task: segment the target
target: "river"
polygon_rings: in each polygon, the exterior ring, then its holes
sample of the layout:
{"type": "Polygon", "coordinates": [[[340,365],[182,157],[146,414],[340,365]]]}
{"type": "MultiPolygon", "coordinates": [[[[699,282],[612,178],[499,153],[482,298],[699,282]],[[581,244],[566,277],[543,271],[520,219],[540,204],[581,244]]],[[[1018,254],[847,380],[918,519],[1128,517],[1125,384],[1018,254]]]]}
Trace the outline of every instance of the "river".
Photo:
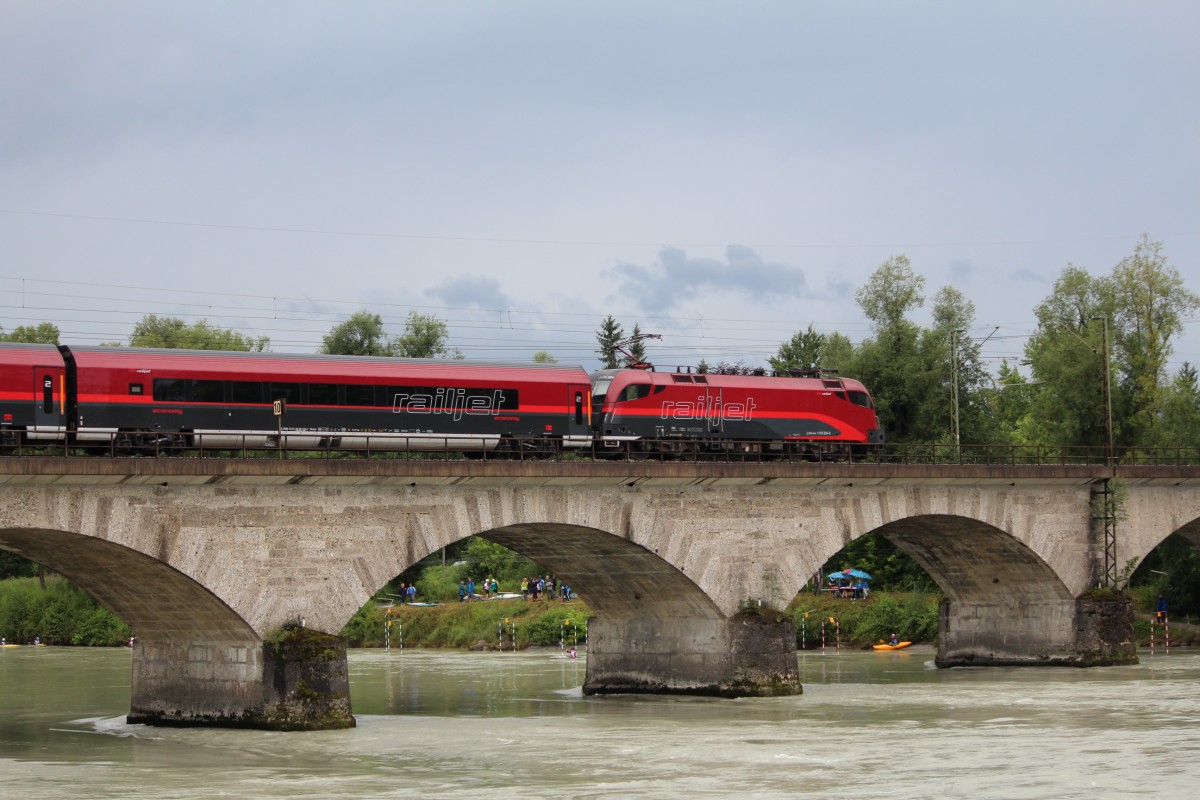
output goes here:
{"type": "Polygon", "coordinates": [[[1043,668],[933,669],[933,649],[917,647],[898,653],[800,653],[804,694],[799,697],[733,700],[642,696],[583,697],[584,659],[569,660],[555,650],[489,654],[439,651],[351,651],[350,666],[356,729],[313,733],[157,728],[125,724],[130,699],[128,650],[24,647],[0,649],[0,797],[69,798],[475,798],[482,800],[573,798],[881,798],[1107,798],[1149,793],[1166,798],[1193,796],[1200,773],[1200,651],[1142,657],[1138,666],[1095,669],[1043,668]]]}

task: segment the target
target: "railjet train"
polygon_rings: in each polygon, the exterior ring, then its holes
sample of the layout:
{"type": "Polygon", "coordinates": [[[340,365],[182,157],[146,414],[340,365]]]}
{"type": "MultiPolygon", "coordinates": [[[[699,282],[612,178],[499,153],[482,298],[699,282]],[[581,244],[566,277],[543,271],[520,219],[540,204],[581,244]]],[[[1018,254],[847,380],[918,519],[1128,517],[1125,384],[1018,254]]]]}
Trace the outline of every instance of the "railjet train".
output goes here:
{"type": "Polygon", "coordinates": [[[652,369],[601,370],[589,376],[580,366],[383,358],[0,343],[0,445],[60,444],[109,452],[159,452],[186,448],[407,451],[421,450],[520,456],[575,450],[600,457],[696,456],[727,453],[833,458],[871,451],[884,443],[870,394],[858,380],[833,377],[785,377],[656,371],[652,369]]]}

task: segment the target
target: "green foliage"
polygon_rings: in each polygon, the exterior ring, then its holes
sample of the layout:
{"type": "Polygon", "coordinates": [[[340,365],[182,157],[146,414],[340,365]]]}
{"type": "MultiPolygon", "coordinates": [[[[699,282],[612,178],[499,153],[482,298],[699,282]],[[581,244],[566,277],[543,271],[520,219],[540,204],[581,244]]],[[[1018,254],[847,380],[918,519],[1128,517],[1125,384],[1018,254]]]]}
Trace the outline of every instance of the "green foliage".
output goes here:
{"type": "Polygon", "coordinates": [[[37,563],[9,551],[0,550],[0,580],[18,577],[31,577],[37,574],[37,563]]]}
{"type": "Polygon", "coordinates": [[[447,548],[446,567],[442,567],[442,551],[434,552],[391,581],[384,589],[384,593],[396,593],[400,582],[415,583],[419,600],[435,602],[458,602],[457,587],[459,581],[474,578],[477,584],[489,577],[496,579],[502,592],[518,592],[521,578],[548,574],[548,570],[510,549],[480,537],[466,537],[447,548]]]}
{"type": "Polygon", "coordinates": [[[34,578],[16,578],[0,582],[0,634],[10,642],[27,643],[38,637],[44,644],[61,645],[100,645],[111,646],[125,644],[131,635],[129,627],[77,587],[59,576],[49,576],[44,590],[34,578]]]}
{"type": "Polygon", "coordinates": [[[616,348],[616,344],[624,339],[624,335],[622,327],[611,314],[602,321],[600,328],[596,332],[598,347],[597,351],[601,360],[601,368],[608,369],[616,369],[619,365],[619,354],[616,348]]]}
{"type": "Polygon", "coordinates": [[[1191,449],[1200,448],[1200,389],[1197,378],[1197,369],[1185,361],[1180,370],[1163,392],[1161,415],[1149,442],[1152,446],[1191,449]]]}
{"type": "Polygon", "coordinates": [[[1153,610],[1155,601],[1160,593],[1165,595],[1170,612],[1174,618],[1183,615],[1200,615],[1200,553],[1191,541],[1179,534],[1174,534],[1149,553],[1133,573],[1130,583],[1130,591],[1138,600],[1138,607],[1147,612],[1153,610]]]}
{"type": "Polygon", "coordinates": [[[5,333],[0,326],[0,341],[4,341],[20,343],[28,343],[59,344],[60,331],[57,326],[49,322],[42,322],[34,326],[18,326],[10,333],[5,333]]]}
{"type": "Polygon", "coordinates": [[[767,359],[772,369],[784,375],[791,370],[819,368],[826,365],[822,364],[823,347],[826,338],[824,334],[818,333],[810,322],[806,331],[794,333],[790,340],[781,344],[776,356],[767,359]]]}
{"type": "Polygon", "coordinates": [[[364,310],[352,314],[349,319],[334,326],[323,338],[320,353],[332,355],[386,356],[391,354],[382,319],[378,314],[373,314],[364,310]]]}
{"type": "Polygon", "coordinates": [[[558,360],[547,351],[539,351],[533,354],[532,360],[536,363],[544,363],[551,364],[558,363],[558,360]]]}
{"type": "Polygon", "coordinates": [[[632,340],[626,349],[630,356],[622,358],[621,366],[630,367],[647,362],[647,354],[644,341],[638,338],[642,335],[639,324],[635,323],[630,337],[632,340]]]}
{"type": "MultiPolygon", "coordinates": [[[[519,600],[493,600],[464,603],[453,602],[439,607],[394,606],[389,611],[392,622],[392,638],[394,647],[402,640],[405,647],[499,648],[501,624],[507,647],[512,644],[511,634],[515,630],[517,647],[558,645],[561,639],[564,619],[571,619],[578,630],[576,634],[582,642],[591,612],[580,600],[563,603],[546,599],[536,603],[519,600]]],[[[381,646],[383,642],[385,613],[372,603],[360,610],[342,631],[351,646],[381,646]]],[[[571,631],[567,630],[567,641],[571,642],[571,631]]]]}
{"type": "Polygon", "coordinates": [[[914,642],[936,642],[939,631],[939,610],[942,597],[939,593],[872,593],[867,599],[854,601],[802,594],[797,597],[787,612],[793,618],[797,632],[797,644],[807,649],[819,646],[821,622],[826,622],[826,643],[831,642],[835,634],[830,618],[838,619],[844,646],[863,647],[886,640],[894,633],[902,640],[914,642]]]}
{"type": "Polygon", "coordinates": [[[234,330],[220,328],[209,324],[205,318],[189,325],[180,319],[149,314],[135,324],[130,339],[130,346],[134,347],[237,351],[266,351],[270,345],[269,337],[251,337],[234,330]]]}
{"type": "Polygon", "coordinates": [[[403,333],[391,341],[389,347],[390,355],[413,358],[452,358],[461,359],[464,355],[456,348],[450,348],[447,343],[449,337],[447,325],[441,320],[431,315],[424,315],[414,311],[409,312],[403,333]]]}
{"type": "Polygon", "coordinates": [[[359,609],[339,634],[344,637],[351,646],[360,647],[366,644],[373,644],[382,640],[385,621],[385,610],[372,600],[359,609]]]}
{"type": "Polygon", "coordinates": [[[911,591],[928,592],[937,591],[937,587],[926,571],[901,550],[881,535],[868,534],[853,541],[832,557],[821,569],[822,578],[832,572],[849,568],[856,568],[866,572],[872,576],[870,583],[872,591],[911,591]]]}

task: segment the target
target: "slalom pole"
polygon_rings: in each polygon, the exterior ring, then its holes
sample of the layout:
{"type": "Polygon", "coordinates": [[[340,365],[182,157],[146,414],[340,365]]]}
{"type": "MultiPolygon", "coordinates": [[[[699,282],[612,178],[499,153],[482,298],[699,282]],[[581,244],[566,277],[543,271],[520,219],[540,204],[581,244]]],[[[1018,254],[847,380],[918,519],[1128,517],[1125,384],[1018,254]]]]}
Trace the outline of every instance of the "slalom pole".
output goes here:
{"type": "Polygon", "coordinates": [[[1164,654],[1169,656],[1170,650],[1169,625],[1169,616],[1165,611],[1163,614],[1164,640],[1164,654]]]}
{"type": "Polygon", "coordinates": [[[841,648],[840,629],[840,618],[836,618],[835,621],[836,631],[836,635],[837,651],[840,655],[841,648]]]}
{"type": "Polygon", "coordinates": [[[821,653],[824,655],[826,651],[825,628],[825,621],[826,620],[822,619],[820,627],[821,653]]]}

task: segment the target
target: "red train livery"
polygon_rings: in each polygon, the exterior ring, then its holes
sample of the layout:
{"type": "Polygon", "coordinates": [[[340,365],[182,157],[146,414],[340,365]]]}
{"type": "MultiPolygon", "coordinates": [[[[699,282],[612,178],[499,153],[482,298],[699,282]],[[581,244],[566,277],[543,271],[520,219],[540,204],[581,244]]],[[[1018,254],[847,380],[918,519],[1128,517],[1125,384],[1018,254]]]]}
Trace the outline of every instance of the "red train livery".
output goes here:
{"type": "Polygon", "coordinates": [[[0,353],[0,430],[23,433],[28,441],[70,438],[75,444],[143,448],[174,444],[182,447],[255,448],[488,451],[532,447],[581,447],[590,443],[589,379],[581,367],[408,359],[99,347],[61,347],[3,344],[0,353]]]}
{"type": "Polygon", "coordinates": [[[627,369],[587,373],[579,366],[110,347],[77,347],[0,343],[0,444],[67,443],[86,448],[154,451],[169,448],[366,450],[381,451],[440,450],[478,455],[488,452],[516,455],[588,448],[600,456],[692,455],[735,452],[824,458],[848,456],[882,446],[883,438],[869,393],[853,379],[731,375],[627,369]]]}
{"type": "Polygon", "coordinates": [[[802,377],[684,372],[658,372],[626,369],[592,372],[593,402],[597,417],[597,436],[607,449],[624,450],[634,455],[649,452],[675,452],[685,455],[722,451],[824,458],[859,454],[881,447],[884,439],[870,395],[858,380],[828,376],[802,377]]]}

